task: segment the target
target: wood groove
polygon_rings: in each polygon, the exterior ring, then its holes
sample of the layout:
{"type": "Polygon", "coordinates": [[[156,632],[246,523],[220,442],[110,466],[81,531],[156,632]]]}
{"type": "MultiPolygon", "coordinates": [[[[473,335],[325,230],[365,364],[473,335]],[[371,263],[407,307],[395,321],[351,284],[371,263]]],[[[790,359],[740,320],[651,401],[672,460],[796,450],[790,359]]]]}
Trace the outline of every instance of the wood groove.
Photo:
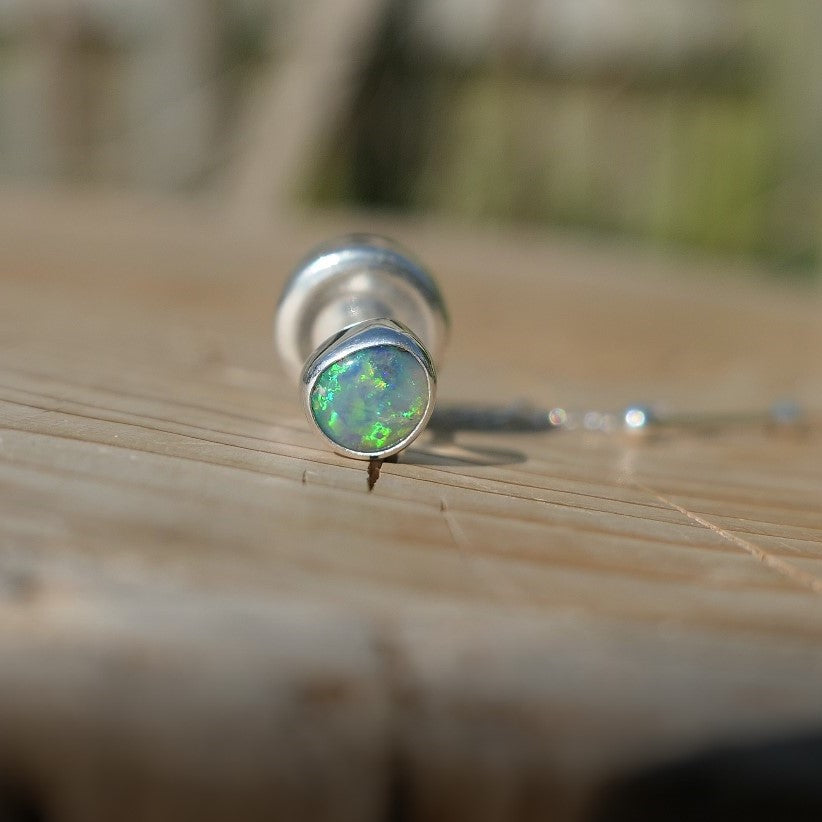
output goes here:
{"type": "Polygon", "coordinates": [[[662,501],[666,502],[679,512],[742,549],[750,556],[772,570],[798,585],[804,586],[816,594],[822,594],[822,579],[796,568],[788,562],[752,543],[712,523],[703,517],[680,506],[674,502],[665,498],[648,488],[647,492],[653,494],[662,501]]]}

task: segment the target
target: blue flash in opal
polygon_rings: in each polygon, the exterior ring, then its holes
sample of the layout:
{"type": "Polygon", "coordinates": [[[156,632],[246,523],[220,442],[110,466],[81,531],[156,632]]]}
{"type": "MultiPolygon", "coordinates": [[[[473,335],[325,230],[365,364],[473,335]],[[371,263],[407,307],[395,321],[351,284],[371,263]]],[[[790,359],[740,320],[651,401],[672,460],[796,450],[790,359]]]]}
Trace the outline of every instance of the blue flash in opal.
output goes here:
{"type": "Polygon", "coordinates": [[[321,429],[332,441],[349,450],[364,453],[377,453],[393,447],[404,441],[419,425],[425,414],[430,399],[426,370],[413,355],[401,348],[390,345],[377,345],[357,351],[334,363],[321,372],[314,385],[310,397],[312,415],[321,429]]]}

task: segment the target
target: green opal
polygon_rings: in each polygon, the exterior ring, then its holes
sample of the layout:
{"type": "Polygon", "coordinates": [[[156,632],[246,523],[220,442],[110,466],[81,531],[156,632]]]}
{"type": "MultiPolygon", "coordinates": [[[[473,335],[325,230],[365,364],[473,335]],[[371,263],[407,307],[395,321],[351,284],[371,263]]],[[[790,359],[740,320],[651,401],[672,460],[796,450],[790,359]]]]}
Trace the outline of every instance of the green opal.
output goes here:
{"type": "Polygon", "coordinates": [[[425,370],[415,357],[403,349],[390,345],[379,345],[357,351],[327,367],[318,377],[311,392],[310,405],[313,416],[320,428],[332,441],[349,450],[366,453],[377,453],[391,448],[406,439],[417,427],[425,414],[429,397],[428,383],[425,370]]]}

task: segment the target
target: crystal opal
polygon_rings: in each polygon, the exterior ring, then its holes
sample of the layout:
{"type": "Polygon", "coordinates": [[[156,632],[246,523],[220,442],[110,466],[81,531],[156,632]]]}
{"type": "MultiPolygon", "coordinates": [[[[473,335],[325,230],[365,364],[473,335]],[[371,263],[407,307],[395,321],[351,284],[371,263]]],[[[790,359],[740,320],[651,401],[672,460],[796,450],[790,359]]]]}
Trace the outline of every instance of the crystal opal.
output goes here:
{"type": "Polygon", "coordinates": [[[425,414],[429,398],[428,382],[425,369],[412,354],[396,346],[382,344],[356,351],[327,367],[317,378],[310,395],[310,407],[314,418],[321,429],[332,441],[349,450],[364,453],[378,453],[394,447],[406,439],[419,425],[425,414]]]}

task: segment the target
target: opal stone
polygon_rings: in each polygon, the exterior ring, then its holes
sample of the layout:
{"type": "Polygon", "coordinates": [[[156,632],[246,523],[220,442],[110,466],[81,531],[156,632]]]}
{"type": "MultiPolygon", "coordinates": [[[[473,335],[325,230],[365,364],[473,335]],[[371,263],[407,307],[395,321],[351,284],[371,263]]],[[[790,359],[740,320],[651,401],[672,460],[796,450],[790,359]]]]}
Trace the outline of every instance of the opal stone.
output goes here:
{"type": "Polygon", "coordinates": [[[413,432],[425,414],[429,398],[428,383],[425,370],[415,357],[401,348],[384,344],[359,350],[330,365],[317,378],[310,395],[311,412],[320,428],[331,440],[349,450],[366,453],[378,453],[399,444],[413,432]]]}

